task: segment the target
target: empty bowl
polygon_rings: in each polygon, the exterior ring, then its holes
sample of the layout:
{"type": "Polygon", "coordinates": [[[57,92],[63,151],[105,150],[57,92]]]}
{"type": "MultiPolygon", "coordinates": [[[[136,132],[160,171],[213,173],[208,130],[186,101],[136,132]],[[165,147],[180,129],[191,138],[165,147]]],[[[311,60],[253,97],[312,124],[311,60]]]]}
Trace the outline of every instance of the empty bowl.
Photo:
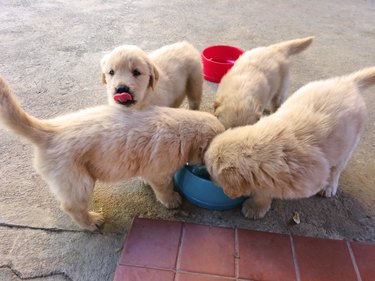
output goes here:
{"type": "Polygon", "coordinates": [[[225,210],[233,208],[241,204],[246,199],[243,197],[232,199],[225,195],[222,188],[215,184],[209,179],[209,175],[204,166],[200,165],[186,165],[176,173],[174,177],[175,184],[183,197],[193,204],[203,208],[217,210],[225,210]]]}
{"type": "Polygon", "coordinates": [[[205,79],[212,82],[219,83],[221,79],[228,71],[233,65],[240,55],[242,55],[244,51],[236,47],[227,45],[215,45],[207,47],[203,50],[201,54],[203,66],[203,73],[205,79]]]}

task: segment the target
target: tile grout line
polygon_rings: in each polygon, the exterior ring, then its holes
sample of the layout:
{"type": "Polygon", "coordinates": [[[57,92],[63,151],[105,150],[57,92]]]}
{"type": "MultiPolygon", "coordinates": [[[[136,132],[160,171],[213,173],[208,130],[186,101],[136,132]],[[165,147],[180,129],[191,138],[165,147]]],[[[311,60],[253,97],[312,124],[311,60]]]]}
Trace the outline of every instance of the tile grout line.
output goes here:
{"type": "Polygon", "coordinates": [[[238,234],[238,230],[236,227],[234,230],[234,250],[235,274],[235,278],[238,279],[239,277],[239,257],[240,259],[239,253],[239,249],[238,234]]]}
{"type": "Polygon", "coordinates": [[[184,270],[169,269],[155,266],[142,265],[130,264],[122,264],[117,267],[130,267],[146,269],[150,269],[162,271],[171,272],[176,273],[174,274],[181,273],[187,273],[193,275],[199,275],[209,277],[215,277],[230,280],[236,280],[236,278],[234,277],[219,275],[207,273],[190,271],[184,270]]]}
{"type": "Polygon", "coordinates": [[[181,229],[180,232],[180,237],[179,242],[177,255],[176,259],[175,268],[175,272],[174,281],[176,281],[178,269],[180,266],[180,259],[182,246],[182,242],[185,235],[185,223],[182,223],[181,229]]]}
{"type": "Polygon", "coordinates": [[[231,280],[235,281],[237,279],[234,277],[224,276],[220,275],[210,274],[206,273],[196,272],[182,270],[177,272],[182,273],[187,273],[191,275],[196,275],[200,276],[213,277],[229,280],[231,280]]]}
{"type": "Polygon", "coordinates": [[[300,277],[299,265],[298,264],[297,255],[294,243],[294,240],[291,234],[289,234],[291,247],[292,251],[294,266],[295,268],[296,280],[299,281],[301,280],[300,277]]]}
{"type": "Polygon", "coordinates": [[[357,265],[353,251],[349,241],[345,241],[347,246],[352,263],[353,266],[355,271],[356,275],[358,281],[362,281],[360,273],[357,265]]]}
{"type": "Polygon", "coordinates": [[[117,266],[120,267],[130,267],[134,268],[149,269],[163,271],[171,272],[175,273],[176,271],[173,269],[164,268],[155,266],[142,265],[132,264],[121,264],[117,266]]]}

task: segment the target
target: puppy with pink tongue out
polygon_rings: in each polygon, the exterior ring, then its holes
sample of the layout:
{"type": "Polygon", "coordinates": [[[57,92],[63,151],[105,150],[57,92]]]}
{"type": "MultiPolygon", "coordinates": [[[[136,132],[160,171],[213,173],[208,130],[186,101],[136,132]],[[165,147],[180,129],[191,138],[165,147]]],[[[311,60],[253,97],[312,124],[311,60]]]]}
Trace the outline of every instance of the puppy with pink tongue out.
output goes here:
{"type": "Polygon", "coordinates": [[[124,45],[116,48],[111,52],[105,55],[101,61],[102,83],[106,85],[109,104],[115,104],[135,109],[142,109],[152,105],[171,107],[178,108],[182,103],[186,96],[189,104],[189,109],[198,110],[201,102],[203,78],[200,54],[190,43],[185,41],[162,47],[149,54],[146,53],[136,46],[130,45],[124,45]]]}

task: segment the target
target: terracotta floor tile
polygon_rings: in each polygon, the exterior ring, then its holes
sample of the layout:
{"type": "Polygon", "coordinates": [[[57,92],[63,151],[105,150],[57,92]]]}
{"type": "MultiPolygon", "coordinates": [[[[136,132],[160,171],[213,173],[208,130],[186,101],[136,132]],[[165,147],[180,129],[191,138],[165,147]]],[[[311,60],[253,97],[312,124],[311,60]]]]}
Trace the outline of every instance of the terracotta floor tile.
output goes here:
{"type": "MultiPolygon", "coordinates": [[[[135,219],[129,233],[116,270],[114,281],[214,281],[255,280],[259,281],[296,280],[296,276],[290,237],[286,235],[237,229],[239,258],[237,262],[239,277],[235,279],[235,229],[226,228],[149,219],[135,219]],[[175,269],[177,265],[177,272],[175,278],[175,269]]],[[[375,281],[375,244],[371,244],[324,239],[293,236],[300,277],[300,281],[342,281],[357,280],[357,275],[359,271],[362,281],[375,281]],[[353,256],[358,268],[357,273],[353,267],[352,258],[353,256]],[[349,247],[354,255],[350,255],[349,247]]]]}
{"type": "Polygon", "coordinates": [[[176,277],[175,281],[233,281],[236,279],[232,278],[220,277],[204,275],[200,274],[182,273],[176,273],[176,277]]]}
{"type": "Polygon", "coordinates": [[[361,280],[364,281],[374,281],[375,279],[375,244],[359,243],[355,242],[351,242],[351,247],[361,276],[361,280]]]}
{"type": "Polygon", "coordinates": [[[345,241],[333,240],[305,237],[293,236],[300,273],[301,281],[310,281],[314,280],[325,281],[352,281],[357,280],[355,272],[347,246],[345,241]]]}
{"type": "Polygon", "coordinates": [[[178,268],[185,271],[213,274],[223,276],[230,276],[234,277],[235,272],[234,267],[234,229],[207,226],[190,224],[184,224],[185,228],[181,246],[178,268]]]}
{"type": "Polygon", "coordinates": [[[119,265],[116,270],[114,281],[174,281],[174,272],[170,271],[161,270],[138,267],[135,267],[119,265]]]}
{"type": "Polygon", "coordinates": [[[181,233],[182,223],[166,221],[142,219],[135,219],[129,232],[125,246],[120,258],[119,264],[126,265],[134,265],[150,267],[157,267],[169,269],[175,269],[177,256],[181,233]]]}
{"type": "Polygon", "coordinates": [[[281,281],[289,281],[296,280],[296,276],[290,239],[288,235],[269,233],[238,229],[239,262],[239,278],[246,279],[281,281]]]}

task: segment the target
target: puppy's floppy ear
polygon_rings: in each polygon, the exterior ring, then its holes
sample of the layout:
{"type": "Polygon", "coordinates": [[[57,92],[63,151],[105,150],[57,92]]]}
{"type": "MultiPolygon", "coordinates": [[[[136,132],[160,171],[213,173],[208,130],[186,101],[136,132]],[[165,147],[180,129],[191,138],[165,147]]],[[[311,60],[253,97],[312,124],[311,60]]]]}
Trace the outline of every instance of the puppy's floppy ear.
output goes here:
{"type": "Polygon", "coordinates": [[[246,188],[248,184],[244,177],[243,176],[237,168],[233,166],[228,166],[221,168],[218,172],[220,178],[225,179],[226,184],[222,186],[223,190],[226,195],[232,199],[242,196],[246,195],[248,192],[247,188],[246,188]]]}
{"type": "Polygon", "coordinates": [[[190,142],[189,144],[190,148],[189,155],[189,159],[196,159],[197,163],[191,163],[194,164],[198,164],[204,161],[204,156],[209,144],[207,140],[197,140],[199,139],[195,140],[200,143],[196,145],[190,145],[190,142]]]}
{"type": "Polygon", "coordinates": [[[155,65],[151,62],[149,61],[147,62],[150,72],[150,76],[149,83],[148,87],[151,87],[153,90],[159,78],[159,72],[155,65]]]}
{"type": "Polygon", "coordinates": [[[101,83],[103,84],[107,84],[105,75],[102,71],[101,76],[101,83]]]}
{"type": "Polygon", "coordinates": [[[105,75],[105,69],[107,61],[107,59],[108,55],[105,55],[101,60],[100,64],[101,66],[101,83],[103,84],[107,84],[106,78],[105,75]]]}

